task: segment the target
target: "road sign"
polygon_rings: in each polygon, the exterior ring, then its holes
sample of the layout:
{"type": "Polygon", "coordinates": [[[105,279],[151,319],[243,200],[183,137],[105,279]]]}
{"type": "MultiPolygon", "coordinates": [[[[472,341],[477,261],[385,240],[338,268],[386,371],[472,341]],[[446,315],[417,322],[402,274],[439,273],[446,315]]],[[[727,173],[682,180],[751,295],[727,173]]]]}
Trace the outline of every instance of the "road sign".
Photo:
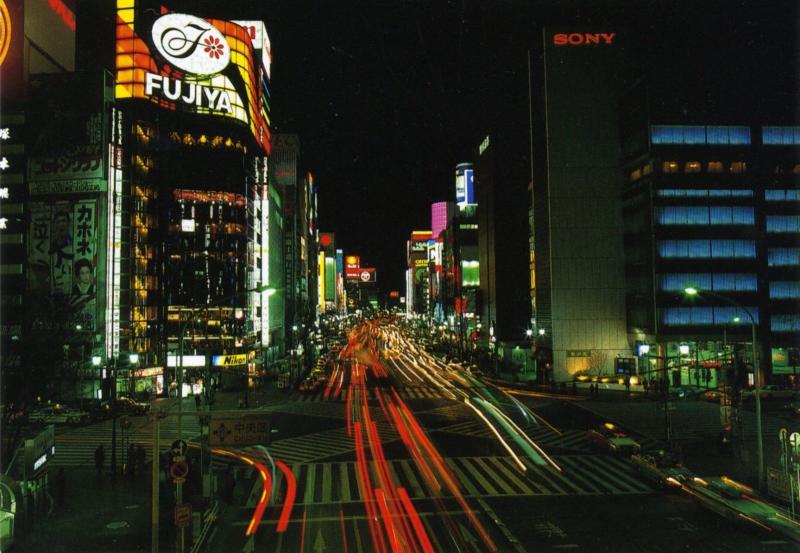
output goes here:
{"type": "Polygon", "coordinates": [[[800,449],[800,433],[798,432],[792,432],[794,433],[790,434],[788,440],[790,445],[796,450],[800,449]]]}
{"type": "Polygon", "coordinates": [[[240,418],[226,418],[222,419],[212,418],[209,424],[209,445],[218,446],[261,445],[269,443],[270,431],[269,418],[262,415],[257,416],[247,416],[240,418]]]}
{"type": "Polygon", "coordinates": [[[180,483],[185,481],[189,471],[189,465],[184,461],[179,461],[171,464],[170,469],[170,475],[175,483],[180,483]]]}
{"type": "Polygon", "coordinates": [[[183,440],[176,440],[171,444],[171,449],[173,456],[179,457],[181,456],[185,456],[188,447],[187,443],[183,440]]]}
{"type": "Polygon", "coordinates": [[[174,516],[174,522],[177,527],[184,527],[188,526],[191,521],[192,517],[192,505],[187,503],[175,505],[174,516]]]}

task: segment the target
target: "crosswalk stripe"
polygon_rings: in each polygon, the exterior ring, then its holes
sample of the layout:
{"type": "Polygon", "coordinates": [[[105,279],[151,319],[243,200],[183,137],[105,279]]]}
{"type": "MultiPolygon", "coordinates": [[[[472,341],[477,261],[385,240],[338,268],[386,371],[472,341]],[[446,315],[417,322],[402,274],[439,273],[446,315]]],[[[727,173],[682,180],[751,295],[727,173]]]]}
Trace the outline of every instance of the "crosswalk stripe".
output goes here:
{"type": "Polygon", "coordinates": [[[476,496],[481,494],[469,478],[467,478],[465,474],[458,465],[456,458],[447,458],[446,461],[453,471],[457,474],[459,483],[463,485],[468,491],[470,495],[476,496]]]}
{"type": "MultiPolygon", "coordinates": [[[[490,495],[499,495],[498,491],[491,484],[482,473],[478,465],[478,458],[472,459],[462,458],[461,463],[466,466],[469,465],[474,465],[470,468],[469,473],[485,491],[490,495]]],[[[487,494],[479,494],[483,496],[487,494]]]]}
{"type": "Polygon", "coordinates": [[[331,502],[331,494],[333,487],[331,484],[332,477],[331,470],[331,463],[323,463],[322,486],[322,495],[321,502],[326,503],[331,502]]]}
{"type": "Polygon", "coordinates": [[[340,494],[341,501],[346,502],[351,501],[350,487],[349,470],[349,463],[340,463],[338,467],[340,476],[341,496],[340,494]]]}
{"type": "MultiPolygon", "coordinates": [[[[414,472],[410,464],[407,460],[400,460],[390,463],[393,468],[395,477],[399,477],[398,476],[393,466],[396,462],[398,462],[410,485],[411,490],[410,497],[415,498],[419,498],[424,496],[424,491],[418,480],[414,474],[414,472]]],[[[400,482],[400,477],[396,479],[400,482]]]]}
{"type": "Polygon", "coordinates": [[[577,465],[578,465],[577,461],[569,457],[562,457],[558,460],[567,468],[569,468],[570,477],[580,481],[588,488],[597,493],[602,493],[602,490],[595,485],[592,481],[589,474],[585,474],[577,465]]]}
{"type": "MultiPolygon", "coordinates": [[[[497,474],[493,481],[507,494],[515,494],[514,490],[497,474]]],[[[477,458],[472,461],[481,467],[485,473],[491,475],[492,471],[487,465],[484,460],[480,458],[477,458]]]]}
{"type": "Polygon", "coordinates": [[[316,470],[319,465],[315,463],[313,464],[306,465],[307,469],[306,483],[305,492],[304,503],[309,504],[314,503],[315,488],[316,470]]]}
{"type": "Polygon", "coordinates": [[[619,478],[629,483],[632,489],[638,492],[645,491],[651,491],[649,487],[647,486],[631,472],[631,467],[622,462],[620,459],[612,458],[607,458],[606,461],[615,469],[622,469],[616,472],[619,478]]]}
{"type": "Polygon", "coordinates": [[[493,457],[486,458],[486,462],[494,466],[498,472],[502,474],[519,489],[512,494],[517,495],[521,493],[524,495],[533,494],[534,490],[529,487],[514,474],[514,470],[509,470],[509,468],[503,465],[499,458],[493,457]]]}
{"type": "MultiPolygon", "coordinates": [[[[554,471],[540,467],[533,465],[535,466],[528,466],[528,474],[535,474],[539,479],[544,481],[548,487],[556,490],[557,494],[565,495],[568,492],[558,484],[560,483],[569,482],[561,478],[559,483],[559,478],[554,471]]],[[[580,489],[573,486],[569,486],[578,491],[580,491],[580,489]]]]}

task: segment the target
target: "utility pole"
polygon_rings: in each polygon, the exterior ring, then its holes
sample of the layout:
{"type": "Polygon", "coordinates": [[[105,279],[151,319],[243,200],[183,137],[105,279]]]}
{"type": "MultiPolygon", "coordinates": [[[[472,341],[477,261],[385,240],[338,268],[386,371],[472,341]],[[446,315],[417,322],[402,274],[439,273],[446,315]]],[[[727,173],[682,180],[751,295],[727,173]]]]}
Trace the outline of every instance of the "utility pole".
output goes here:
{"type": "Polygon", "coordinates": [[[151,553],[158,553],[159,549],[159,454],[160,424],[161,412],[155,409],[152,413],[153,424],[152,435],[152,459],[151,522],[152,526],[151,531],[151,553]]]}

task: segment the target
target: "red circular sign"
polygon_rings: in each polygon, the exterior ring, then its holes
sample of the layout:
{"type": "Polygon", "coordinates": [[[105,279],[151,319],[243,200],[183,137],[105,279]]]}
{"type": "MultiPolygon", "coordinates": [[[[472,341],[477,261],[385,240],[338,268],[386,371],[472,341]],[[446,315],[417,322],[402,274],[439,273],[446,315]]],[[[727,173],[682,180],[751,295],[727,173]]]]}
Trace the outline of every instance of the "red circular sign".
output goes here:
{"type": "Polygon", "coordinates": [[[330,234],[320,234],[319,238],[319,242],[323,247],[327,247],[331,245],[332,239],[332,238],[330,234]]]}
{"type": "Polygon", "coordinates": [[[188,474],[189,470],[188,464],[184,461],[174,462],[170,467],[170,475],[175,482],[181,482],[185,480],[188,474]]]}

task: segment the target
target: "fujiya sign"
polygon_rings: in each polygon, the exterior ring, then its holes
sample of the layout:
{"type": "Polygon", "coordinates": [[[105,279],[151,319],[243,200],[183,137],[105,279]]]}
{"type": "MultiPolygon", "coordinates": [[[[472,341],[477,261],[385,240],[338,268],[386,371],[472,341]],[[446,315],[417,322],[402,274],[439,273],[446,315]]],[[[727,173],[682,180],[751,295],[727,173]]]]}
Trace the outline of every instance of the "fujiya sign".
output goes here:
{"type": "Polygon", "coordinates": [[[218,73],[225,69],[230,61],[230,48],[223,34],[215,27],[206,21],[198,17],[185,14],[167,14],[157,19],[152,26],[152,38],[158,52],[172,65],[189,73],[197,75],[210,75],[218,73]]]}
{"type": "MultiPolygon", "coordinates": [[[[215,75],[224,70],[230,62],[231,56],[230,47],[224,35],[215,27],[201,18],[185,14],[167,14],[156,20],[152,27],[152,38],[157,51],[169,64],[190,74],[201,76],[215,75]]],[[[232,103],[227,90],[194,82],[171,78],[147,72],[145,78],[145,95],[150,96],[158,95],[169,100],[232,114],[232,103]]]]}

